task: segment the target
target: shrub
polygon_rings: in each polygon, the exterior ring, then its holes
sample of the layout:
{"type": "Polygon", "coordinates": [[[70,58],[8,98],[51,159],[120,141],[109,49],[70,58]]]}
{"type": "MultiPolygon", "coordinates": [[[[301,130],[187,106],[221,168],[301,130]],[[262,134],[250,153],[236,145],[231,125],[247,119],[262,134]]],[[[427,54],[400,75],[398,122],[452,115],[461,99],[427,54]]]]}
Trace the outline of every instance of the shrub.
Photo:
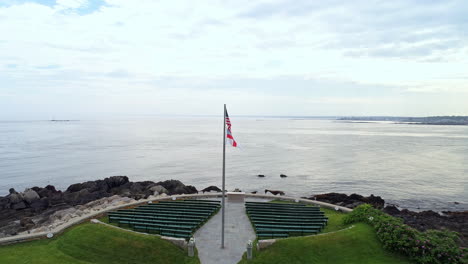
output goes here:
{"type": "Polygon", "coordinates": [[[429,264],[465,263],[467,253],[466,249],[459,248],[456,242],[458,238],[457,233],[445,230],[429,230],[425,232],[421,232],[409,226],[404,224],[402,219],[393,217],[366,204],[357,207],[343,219],[345,224],[349,224],[357,222],[365,222],[373,226],[379,239],[383,244],[384,248],[407,256],[418,263],[429,264]]]}

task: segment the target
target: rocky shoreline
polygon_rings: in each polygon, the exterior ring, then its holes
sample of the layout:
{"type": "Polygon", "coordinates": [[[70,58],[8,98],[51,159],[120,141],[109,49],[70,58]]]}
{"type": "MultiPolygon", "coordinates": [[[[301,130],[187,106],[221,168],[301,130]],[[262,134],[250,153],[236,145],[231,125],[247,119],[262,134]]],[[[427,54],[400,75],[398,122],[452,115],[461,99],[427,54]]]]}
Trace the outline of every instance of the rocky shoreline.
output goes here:
{"type": "Polygon", "coordinates": [[[305,198],[309,199],[330,203],[346,207],[351,209],[365,203],[371,204],[376,208],[382,210],[388,214],[403,219],[404,223],[421,231],[425,231],[431,229],[446,229],[457,232],[459,233],[460,241],[460,245],[464,247],[468,247],[468,211],[460,212],[451,212],[447,211],[440,213],[435,212],[431,210],[419,212],[415,212],[405,209],[401,210],[394,205],[386,205],[385,200],[378,196],[371,195],[366,197],[356,194],[347,195],[340,193],[328,193],[311,196],[305,198]]]}
{"type": "MultiPolygon", "coordinates": [[[[137,200],[151,198],[150,196],[181,194],[195,194],[199,191],[193,186],[184,184],[177,180],[132,182],[125,176],[113,176],[102,180],[90,181],[70,185],[65,191],[56,190],[55,186],[49,185],[43,188],[39,187],[28,188],[23,192],[18,192],[12,188],[6,196],[0,198],[0,237],[13,236],[20,233],[42,231],[63,223],[74,217],[84,215],[93,210],[99,210],[111,205],[128,203],[137,200]]],[[[432,211],[414,212],[405,209],[401,210],[393,205],[386,205],[385,200],[378,196],[371,195],[367,197],[358,194],[326,193],[303,198],[330,203],[349,208],[354,208],[362,204],[367,203],[393,216],[402,218],[405,223],[419,230],[424,231],[430,229],[446,229],[460,233],[460,245],[468,248],[468,211],[462,212],[447,212],[439,213],[432,211]]],[[[199,192],[221,191],[217,186],[209,186],[199,192]]]]}
{"type": "Polygon", "coordinates": [[[186,185],[177,180],[169,180],[158,182],[147,181],[141,182],[130,182],[127,176],[114,176],[102,180],[90,181],[82,183],[72,184],[64,192],[57,190],[54,186],[50,185],[43,188],[39,187],[28,188],[23,192],[18,192],[12,188],[6,196],[0,198],[0,237],[11,236],[23,232],[39,228],[51,223],[50,219],[62,219],[63,212],[75,212],[79,214],[87,210],[85,209],[101,205],[99,202],[95,204],[93,202],[101,200],[103,204],[110,201],[121,202],[117,197],[123,197],[136,200],[145,199],[153,195],[168,194],[166,195],[181,194],[189,194],[198,193],[198,191],[194,186],[186,185]],[[83,205],[88,205],[84,209],[83,205]]]}

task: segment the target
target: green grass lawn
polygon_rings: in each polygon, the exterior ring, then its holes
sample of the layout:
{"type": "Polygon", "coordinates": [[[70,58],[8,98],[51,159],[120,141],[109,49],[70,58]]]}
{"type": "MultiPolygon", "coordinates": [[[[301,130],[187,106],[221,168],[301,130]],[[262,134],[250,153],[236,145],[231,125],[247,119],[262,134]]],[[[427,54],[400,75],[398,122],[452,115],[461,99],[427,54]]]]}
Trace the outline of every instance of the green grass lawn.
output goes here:
{"type": "Polygon", "coordinates": [[[372,227],[366,224],[358,223],[353,228],[334,233],[308,237],[298,237],[279,240],[271,246],[259,252],[255,251],[253,260],[247,261],[245,258],[245,254],[241,263],[261,264],[266,263],[272,264],[276,263],[301,264],[305,263],[310,264],[402,264],[411,263],[403,257],[390,253],[382,248],[381,244],[378,240],[372,227]]]}
{"type": "Polygon", "coordinates": [[[123,231],[97,224],[86,223],[71,228],[63,234],[53,239],[28,242],[5,246],[0,246],[0,263],[5,264],[13,263],[17,264],[24,263],[44,264],[49,263],[58,263],[62,264],[75,263],[136,263],[140,264],[147,263],[155,264],[164,263],[200,263],[197,257],[190,258],[185,251],[168,242],[161,239],[155,236],[142,235],[123,231]]]}

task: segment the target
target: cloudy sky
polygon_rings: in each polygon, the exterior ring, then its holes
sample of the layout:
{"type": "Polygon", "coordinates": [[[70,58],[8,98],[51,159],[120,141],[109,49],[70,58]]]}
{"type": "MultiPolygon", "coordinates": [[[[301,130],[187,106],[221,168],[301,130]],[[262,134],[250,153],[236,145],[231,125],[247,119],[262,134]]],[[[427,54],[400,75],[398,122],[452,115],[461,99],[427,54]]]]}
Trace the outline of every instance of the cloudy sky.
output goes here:
{"type": "Polygon", "coordinates": [[[99,0],[0,0],[0,119],[98,118],[158,115],[211,115],[219,113],[223,103],[227,103],[232,115],[405,115],[414,116],[437,115],[468,115],[468,3],[464,1],[370,1],[299,1],[263,1],[237,0],[213,1],[99,0]]]}

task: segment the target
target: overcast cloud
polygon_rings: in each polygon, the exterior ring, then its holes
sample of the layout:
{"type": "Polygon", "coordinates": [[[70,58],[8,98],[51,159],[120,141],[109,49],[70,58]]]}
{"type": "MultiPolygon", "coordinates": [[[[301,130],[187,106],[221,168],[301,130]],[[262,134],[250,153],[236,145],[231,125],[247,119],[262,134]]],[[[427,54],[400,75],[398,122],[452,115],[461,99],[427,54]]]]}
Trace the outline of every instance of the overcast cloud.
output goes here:
{"type": "Polygon", "coordinates": [[[211,115],[219,113],[223,103],[229,104],[231,115],[468,115],[468,3],[464,1],[259,1],[199,1],[107,0],[101,1],[71,0],[0,0],[0,119],[97,118],[175,114],[211,115]]]}

